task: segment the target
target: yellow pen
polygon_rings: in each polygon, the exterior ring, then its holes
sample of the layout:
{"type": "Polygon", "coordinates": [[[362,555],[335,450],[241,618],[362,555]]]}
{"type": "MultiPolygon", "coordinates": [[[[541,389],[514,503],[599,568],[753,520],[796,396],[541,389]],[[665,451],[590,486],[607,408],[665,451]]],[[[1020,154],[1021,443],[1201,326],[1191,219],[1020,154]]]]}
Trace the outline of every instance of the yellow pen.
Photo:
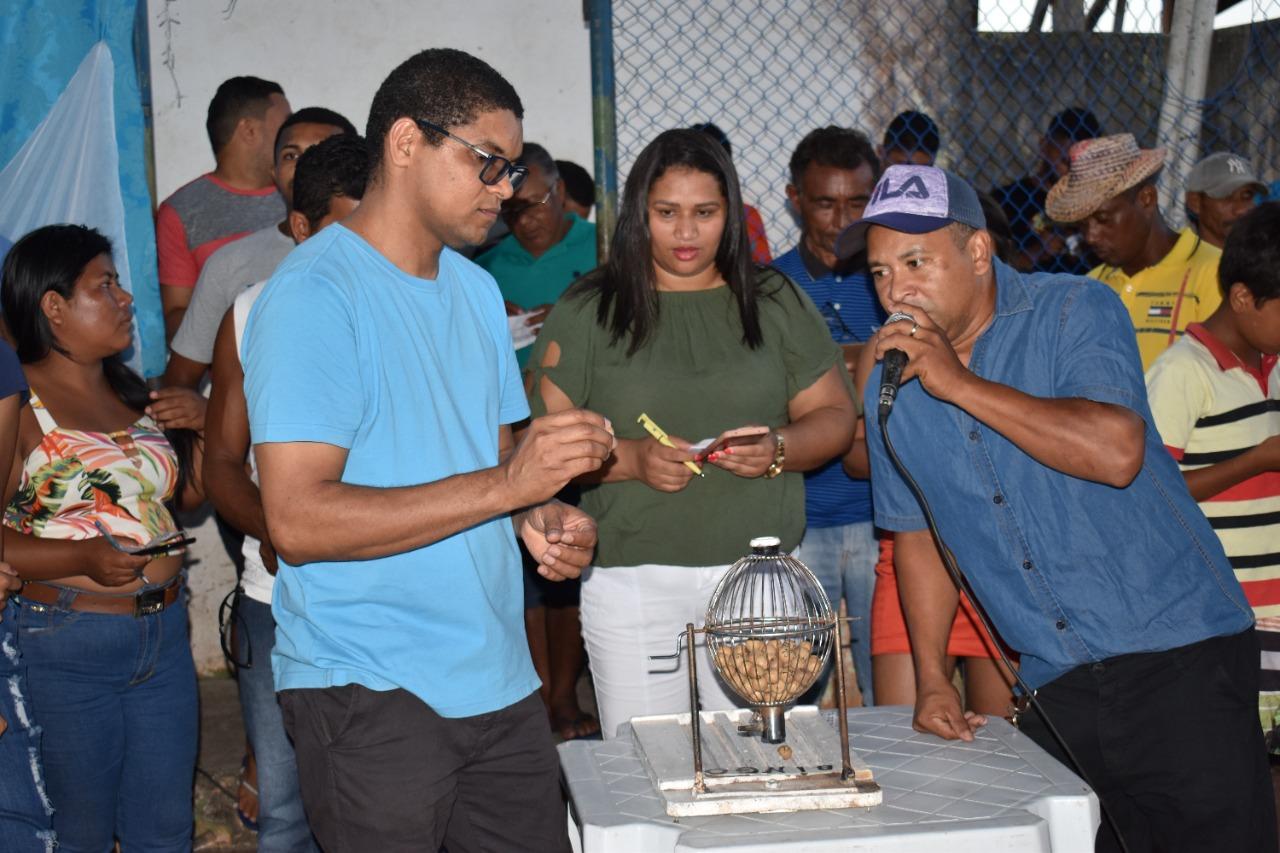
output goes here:
{"type": "MultiPolygon", "coordinates": [[[[672,448],[676,447],[672,442],[666,432],[660,427],[645,413],[641,413],[637,420],[653,438],[663,445],[672,448]]],[[[684,461],[684,465],[695,474],[700,477],[704,477],[702,469],[692,461],[684,461]]]]}

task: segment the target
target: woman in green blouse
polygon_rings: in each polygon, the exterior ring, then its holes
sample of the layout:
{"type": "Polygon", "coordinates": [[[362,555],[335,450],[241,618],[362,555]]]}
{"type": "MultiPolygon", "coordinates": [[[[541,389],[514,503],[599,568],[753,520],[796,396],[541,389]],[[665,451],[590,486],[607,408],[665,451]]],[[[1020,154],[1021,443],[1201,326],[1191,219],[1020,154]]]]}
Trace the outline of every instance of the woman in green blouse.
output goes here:
{"type": "MultiPolygon", "coordinates": [[[[610,417],[619,441],[614,455],[600,471],[583,481],[582,506],[599,522],[596,563],[584,576],[580,614],[606,738],[632,716],[687,711],[687,687],[682,674],[652,674],[648,655],[670,653],[686,622],[699,623],[714,585],[757,535],[777,535],[788,552],[797,546],[804,529],[803,473],[843,454],[852,440],[856,411],[841,352],[831,339],[824,320],[805,294],[781,274],[752,264],[738,180],[730,159],[712,139],[699,131],[675,130],[662,133],[640,154],[628,178],[610,259],[600,269],[575,284],[548,317],[532,357],[531,397],[534,416],[580,406],[610,417]],[[703,457],[690,444],[748,424],[768,427],[766,434],[703,457]],[[669,433],[674,447],[662,446],[636,421],[643,412],[669,433]]],[[[723,709],[734,704],[699,651],[702,708],[723,709]]]]}

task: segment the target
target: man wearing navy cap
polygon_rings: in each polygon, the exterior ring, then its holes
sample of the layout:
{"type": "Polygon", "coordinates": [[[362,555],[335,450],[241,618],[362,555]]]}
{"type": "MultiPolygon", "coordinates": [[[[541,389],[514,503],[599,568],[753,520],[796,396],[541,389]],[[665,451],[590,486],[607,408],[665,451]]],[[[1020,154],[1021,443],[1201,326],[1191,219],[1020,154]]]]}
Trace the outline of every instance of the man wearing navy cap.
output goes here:
{"type": "MultiPolygon", "coordinates": [[[[1131,323],[1117,296],[1102,283],[1071,275],[1023,275],[996,260],[975,191],[956,176],[932,167],[894,166],[878,182],[864,216],[842,234],[836,249],[844,257],[864,249],[884,310],[912,316],[881,328],[873,340],[877,360],[894,348],[908,355],[902,387],[886,429],[906,468],[920,485],[939,531],[1003,639],[1021,655],[1021,674],[1069,746],[1131,850],[1276,850],[1276,827],[1270,777],[1255,710],[1259,653],[1250,609],[1216,538],[1153,427],[1131,323]]],[[[946,643],[959,597],[930,535],[921,506],[887,454],[879,422],[867,418],[876,525],[897,532],[895,562],[917,670],[916,728],[945,737],[969,740],[986,719],[964,710],[946,674],[946,643]]],[[[1052,753],[1061,756],[1036,714],[1023,717],[1022,728],[1052,753]]],[[[874,411],[882,370],[878,365],[868,384],[868,411],[874,411]]],[[[1099,833],[1098,850],[1121,849],[1109,828],[1099,833]]]]}

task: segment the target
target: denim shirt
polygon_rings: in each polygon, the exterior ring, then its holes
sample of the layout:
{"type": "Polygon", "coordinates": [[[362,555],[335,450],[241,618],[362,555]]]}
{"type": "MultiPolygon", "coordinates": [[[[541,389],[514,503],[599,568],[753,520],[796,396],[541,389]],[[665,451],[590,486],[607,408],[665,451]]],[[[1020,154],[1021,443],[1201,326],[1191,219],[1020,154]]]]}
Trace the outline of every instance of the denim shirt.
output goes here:
{"type": "MultiPolygon", "coordinates": [[[[896,450],[928,499],[942,535],[1004,640],[1022,655],[1022,674],[1033,690],[1078,666],[1126,653],[1161,651],[1248,629],[1254,618],[1220,544],[1154,429],[1132,324],[1118,297],[1104,284],[1082,277],[1058,274],[1024,275],[996,262],[996,316],[974,345],[968,368],[975,374],[1040,398],[1080,398],[1127,407],[1144,418],[1145,445],[1142,469],[1128,487],[1118,488],[1073,477],[1047,467],[956,406],[932,398],[916,380],[902,386],[888,428],[896,450]]],[[[876,417],[867,416],[876,524],[888,530],[911,531],[926,528],[922,509],[887,456],[876,417]]],[[[881,371],[878,365],[866,390],[867,412],[874,413],[881,371]]]]}

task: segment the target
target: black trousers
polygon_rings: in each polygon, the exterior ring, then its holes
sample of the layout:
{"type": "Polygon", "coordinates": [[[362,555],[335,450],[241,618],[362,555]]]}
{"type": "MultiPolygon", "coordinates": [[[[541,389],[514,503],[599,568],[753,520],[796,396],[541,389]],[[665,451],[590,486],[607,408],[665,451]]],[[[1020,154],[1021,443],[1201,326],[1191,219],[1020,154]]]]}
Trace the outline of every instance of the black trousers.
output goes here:
{"type": "Polygon", "coordinates": [[[569,849],[566,808],[559,783],[558,761],[542,704],[537,692],[500,711],[464,718],[443,718],[413,694],[403,690],[373,691],[357,684],[331,688],[285,690],[279,694],[287,729],[295,744],[304,807],[314,835],[326,853],[401,853],[437,853],[443,844],[450,853],[566,853],[569,849]]]}
{"type": "MultiPolygon", "coordinates": [[[[1130,852],[1192,853],[1276,853],[1277,829],[1271,777],[1257,709],[1260,662],[1257,639],[1252,628],[1241,634],[1215,638],[1164,652],[1125,655],[1077,668],[1036,691],[1039,701],[1081,765],[1105,808],[1116,822],[1130,852]]],[[[1034,710],[1020,719],[1020,728],[1066,765],[1070,765],[1034,710]]],[[[1121,850],[1105,818],[1096,840],[1099,852],[1121,850]]]]}

